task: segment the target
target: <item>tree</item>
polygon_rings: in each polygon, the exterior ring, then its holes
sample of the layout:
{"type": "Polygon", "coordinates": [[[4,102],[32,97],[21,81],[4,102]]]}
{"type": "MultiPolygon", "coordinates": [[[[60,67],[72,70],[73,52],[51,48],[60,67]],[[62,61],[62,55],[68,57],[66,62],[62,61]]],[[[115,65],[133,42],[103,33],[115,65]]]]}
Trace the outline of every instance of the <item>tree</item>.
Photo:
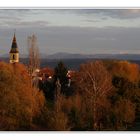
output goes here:
{"type": "Polygon", "coordinates": [[[35,117],[39,114],[41,110],[44,105],[45,101],[43,94],[36,89],[31,86],[30,78],[29,77],[26,69],[24,65],[18,64],[7,64],[3,62],[0,62],[0,122],[1,120],[0,126],[0,130],[27,130],[32,129],[33,124],[32,122],[34,117],[35,117]]]}
{"type": "Polygon", "coordinates": [[[59,94],[58,96],[57,94],[57,98],[54,106],[54,111],[52,112],[52,116],[50,121],[51,121],[52,130],[56,130],[63,131],[61,130],[65,131],[63,130],[69,130],[70,125],[69,127],[68,124],[68,118],[66,113],[61,109],[63,109],[62,107],[65,99],[66,98],[62,96],[64,95],[59,94]]]}
{"type": "Polygon", "coordinates": [[[85,103],[85,110],[88,110],[86,115],[89,114],[92,116],[93,121],[91,122],[93,126],[92,126],[94,130],[95,130],[99,129],[100,123],[101,122],[97,119],[100,118],[96,115],[98,115],[98,110],[101,102],[103,98],[105,99],[111,91],[112,89],[112,83],[110,74],[108,72],[101,61],[94,61],[96,62],[91,62],[81,65],[79,72],[77,74],[76,83],[77,81],[78,92],[82,94],[83,99],[83,103],[85,103]]]}
{"type": "Polygon", "coordinates": [[[110,67],[108,66],[109,69],[108,69],[112,74],[114,76],[122,77],[127,79],[131,82],[138,82],[139,78],[139,65],[132,63],[131,63],[127,61],[113,61],[110,66],[110,67]]]}
{"type": "Polygon", "coordinates": [[[126,129],[128,123],[132,123],[134,121],[136,112],[136,108],[139,109],[139,102],[140,98],[139,93],[140,90],[138,85],[139,77],[139,66],[136,64],[131,63],[127,61],[112,61],[110,64],[110,62],[105,64],[107,68],[112,75],[112,83],[115,88],[115,90],[114,94],[112,94],[111,98],[112,106],[113,110],[112,111],[114,117],[112,118],[114,121],[114,126],[117,126],[114,128],[118,130],[125,129],[126,129]]]}
{"type": "Polygon", "coordinates": [[[115,103],[115,106],[113,107],[113,111],[115,114],[115,118],[116,118],[115,120],[115,124],[116,130],[125,130],[127,127],[127,125],[132,123],[135,119],[135,106],[130,100],[121,98],[115,103]]]}
{"type": "Polygon", "coordinates": [[[34,70],[39,69],[40,65],[39,53],[39,49],[37,45],[37,38],[33,33],[33,35],[28,37],[28,45],[29,59],[29,71],[31,75],[34,71],[34,70]]]}
{"type": "Polygon", "coordinates": [[[62,61],[61,60],[55,68],[54,78],[55,76],[55,82],[59,79],[60,80],[61,88],[61,93],[65,94],[65,90],[67,86],[68,82],[67,73],[68,71],[66,67],[62,61]]]}
{"type": "Polygon", "coordinates": [[[41,120],[41,124],[43,124],[44,128],[44,130],[51,130],[55,131],[53,130],[61,131],[70,130],[70,126],[68,124],[68,117],[66,113],[65,113],[63,109],[63,105],[66,99],[65,98],[62,94],[58,94],[60,95],[57,95],[57,98],[54,103],[53,106],[49,107],[49,105],[46,106],[46,109],[44,109],[42,114],[40,115],[39,120],[41,120]]]}

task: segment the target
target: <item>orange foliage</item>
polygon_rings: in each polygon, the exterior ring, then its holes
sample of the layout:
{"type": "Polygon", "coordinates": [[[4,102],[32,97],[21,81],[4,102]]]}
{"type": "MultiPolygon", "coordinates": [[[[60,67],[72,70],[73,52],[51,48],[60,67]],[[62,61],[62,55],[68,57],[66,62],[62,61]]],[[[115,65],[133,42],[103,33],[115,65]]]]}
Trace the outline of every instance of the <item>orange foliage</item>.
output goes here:
{"type": "Polygon", "coordinates": [[[21,64],[7,64],[3,62],[0,62],[0,121],[2,122],[0,126],[0,130],[20,130],[28,128],[28,130],[31,126],[33,117],[40,113],[41,109],[45,103],[45,99],[42,93],[37,90],[38,89],[32,88],[30,78],[28,74],[25,66],[21,64]]]}
{"type": "Polygon", "coordinates": [[[105,100],[107,97],[111,92],[113,88],[110,74],[108,72],[101,61],[94,61],[96,62],[91,62],[81,65],[79,72],[77,72],[75,81],[78,88],[79,89],[77,89],[80,94],[82,94],[83,104],[86,104],[83,106],[83,110],[85,110],[86,113],[83,114],[87,114],[85,116],[86,120],[88,120],[88,114],[92,117],[93,121],[93,129],[95,130],[99,129],[99,126],[101,126],[97,123],[101,123],[97,120],[100,118],[102,118],[103,115],[99,117],[98,114],[99,114],[98,111],[100,109],[107,108],[108,105],[106,104],[109,103],[105,100]],[[89,111],[87,112],[86,111],[87,109],[89,111]]]}
{"type": "Polygon", "coordinates": [[[131,63],[127,61],[117,61],[113,64],[112,69],[112,71],[111,69],[113,75],[118,76],[124,77],[131,81],[131,82],[135,82],[135,81],[137,82],[139,78],[139,66],[137,64],[131,63]]]}
{"type": "MultiPolygon", "coordinates": [[[[120,100],[116,102],[114,109],[115,114],[117,119],[116,122],[116,124],[121,123],[127,123],[125,124],[132,123],[135,119],[135,106],[130,100],[126,99],[120,99],[120,100]]],[[[117,129],[119,129],[118,127],[117,129]]]]}

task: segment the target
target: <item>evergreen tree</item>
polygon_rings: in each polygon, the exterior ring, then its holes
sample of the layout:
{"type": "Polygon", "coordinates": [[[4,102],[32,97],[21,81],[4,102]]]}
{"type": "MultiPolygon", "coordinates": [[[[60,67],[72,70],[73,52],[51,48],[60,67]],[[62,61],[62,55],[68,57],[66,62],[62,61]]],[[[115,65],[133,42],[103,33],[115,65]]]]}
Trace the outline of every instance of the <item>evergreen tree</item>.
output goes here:
{"type": "Polygon", "coordinates": [[[55,68],[55,75],[54,73],[55,82],[56,82],[58,78],[60,80],[61,88],[61,92],[64,93],[65,93],[67,86],[68,82],[67,73],[68,72],[67,68],[61,60],[55,68]]]}

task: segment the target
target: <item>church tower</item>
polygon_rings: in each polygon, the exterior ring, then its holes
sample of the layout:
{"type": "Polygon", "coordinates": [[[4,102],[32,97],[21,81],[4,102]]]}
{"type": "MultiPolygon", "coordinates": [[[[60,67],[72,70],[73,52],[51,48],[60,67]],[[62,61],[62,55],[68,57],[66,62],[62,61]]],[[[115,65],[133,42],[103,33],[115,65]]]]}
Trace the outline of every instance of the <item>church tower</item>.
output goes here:
{"type": "Polygon", "coordinates": [[[15,63],[19,62],[19,53],[17,44],[15,34],[14,32],[14,35],[12,43],[10,53],[9,51],[10,57],[10,63],[15,63]]]}

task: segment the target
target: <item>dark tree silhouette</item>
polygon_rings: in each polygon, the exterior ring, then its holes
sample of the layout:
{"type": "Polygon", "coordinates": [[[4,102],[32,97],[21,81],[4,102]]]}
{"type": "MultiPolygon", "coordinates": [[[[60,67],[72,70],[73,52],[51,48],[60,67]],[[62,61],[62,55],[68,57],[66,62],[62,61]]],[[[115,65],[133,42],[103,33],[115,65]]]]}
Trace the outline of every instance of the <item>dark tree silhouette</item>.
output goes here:
{"type": "Polygon", "coordinates": [[[55,77],[55,83],[58,79],[60,81],[61,87],[61,93],[65,94],[66,92],[68,82],[67,73],[68,72],[67,68],[61,60],[55,68],[54,79],[55,77]]]}

